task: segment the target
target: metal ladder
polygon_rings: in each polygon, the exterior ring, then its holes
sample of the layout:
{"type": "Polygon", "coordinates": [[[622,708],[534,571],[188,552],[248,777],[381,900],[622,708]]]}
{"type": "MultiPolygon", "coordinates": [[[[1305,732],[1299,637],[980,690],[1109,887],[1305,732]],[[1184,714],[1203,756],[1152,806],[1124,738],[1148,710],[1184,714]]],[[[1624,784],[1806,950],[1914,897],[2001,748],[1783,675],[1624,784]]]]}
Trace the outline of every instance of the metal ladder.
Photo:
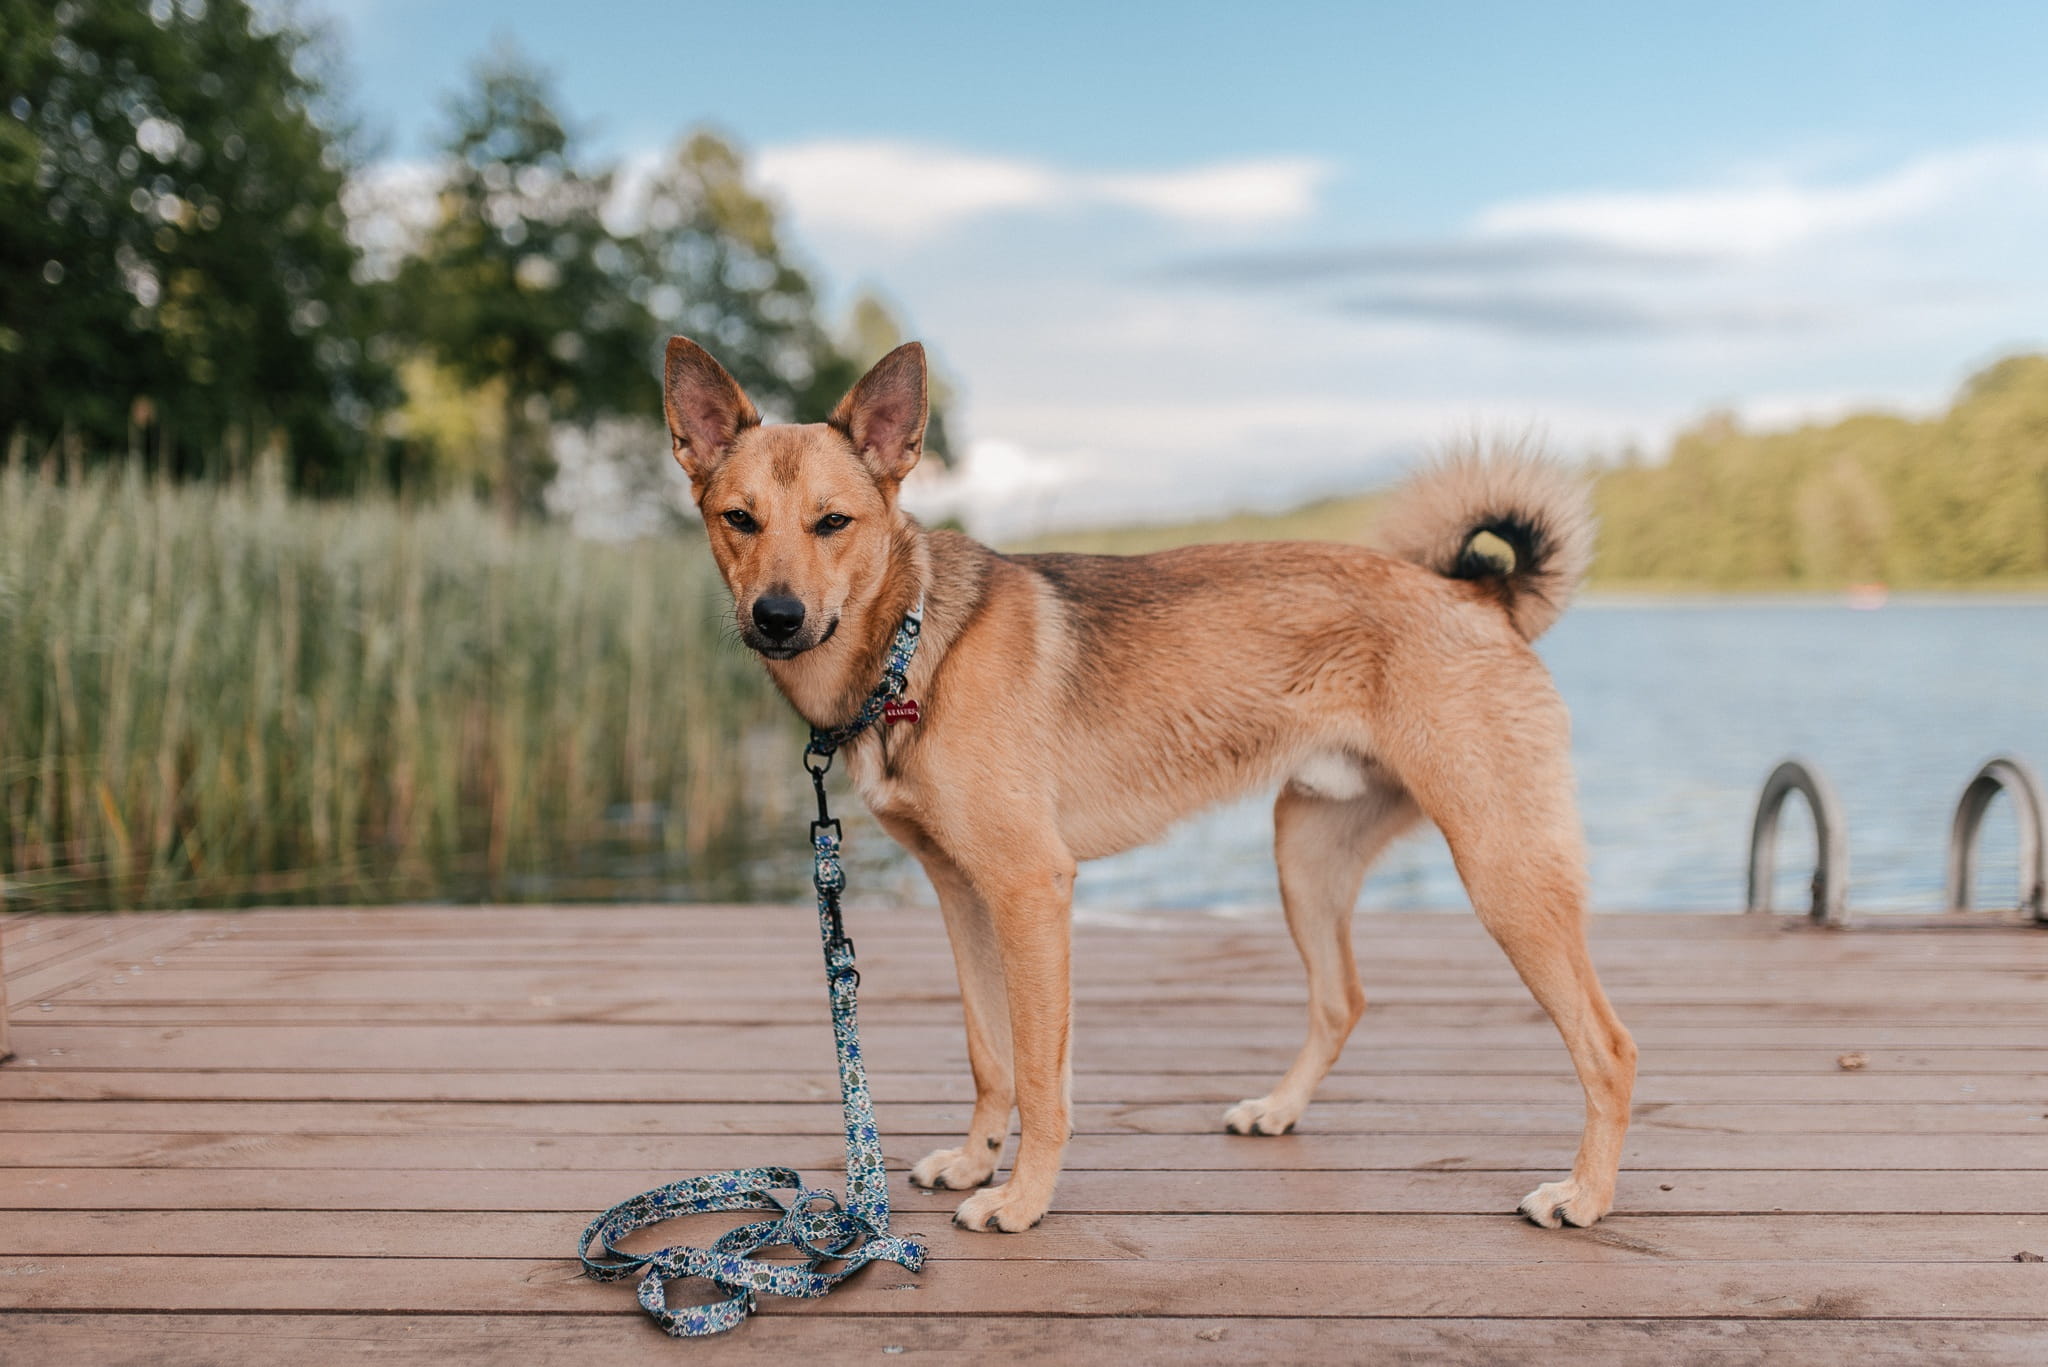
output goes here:
{"type": "MultiPolygon", "coordinates": [[[[1809,919],[1818,925],[1848,925],[1849,856],[1846,826],[1834,787],[1816,765],[1796,757],[1780,762],[1766,779],[1759,798],[1750,841],[1746,908],[1749,913],[1770,914],[1779,817],[1787,799],[1795,792],[1804,797],[1814,817],[1817,844],[1809,919]]],[[[2024,760],[2010,754],[1994,756],[1981,765],[1961,793],[1952,818],[1947,859],[1947,910],[1966,913],[1976,870],[1979,829],[1991,799],[2002,790],[2012,800],[2019,831],[2019,910],[2038,924],[2048,925],[2048,807],[2038,775],[2024,760]]]]}

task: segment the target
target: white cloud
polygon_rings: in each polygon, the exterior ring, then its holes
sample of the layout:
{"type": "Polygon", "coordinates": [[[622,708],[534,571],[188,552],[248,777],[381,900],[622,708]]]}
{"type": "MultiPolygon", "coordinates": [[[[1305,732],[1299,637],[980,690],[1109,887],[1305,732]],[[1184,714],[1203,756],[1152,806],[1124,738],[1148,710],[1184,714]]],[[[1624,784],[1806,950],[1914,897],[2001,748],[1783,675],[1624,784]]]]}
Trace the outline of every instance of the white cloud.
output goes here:
{"type": "Polygon", "coordinates": [[[1936,211],[1969,192],[2017,178],[2037,184],[2048,181],[2048,146],[2024,144],[1970,149],[1913,160],[1886,174],[1849,184],[1811,185],[1780,178],[1745,184],[1658,191],[1575,192],[1504,202],[1481,213],[1473,226],[1483,234],[1502,236],[1555,236],[1585,239],[1634,250],[1765,255],[1824,238],[1904,221],[1936,211]]]}
{"type": "Polygon", "coordinates": [[[1195,223],[1250,224],[1284,221],[1309,213],[1330,168],[1316,160],[1298,157],[1216,163],[1167,172],[1094,173],[1071,170],[1040,163],[900,141],[831,139],[764,148],[754,164],[761,182],[779,195],[807,227],[848,229],[880,238],[909,242],[934,236],[971,219],[1004,212],[1055,212],[1108,204],[1140,210],[1167,219],[1195,223]]]}
{"type": "Polygon", "coordinates": [[[1006,533],[1042,520],[1042,511],[1076,475],[1064,461],[1029,449],[1013,440],[985,439],[972,442],[957,466],[947,470],[929,463],[916,470],[903,490],[906,506],[927,521],[952,517],[977,530],[999,529],[1006,533]]]}
{"type": "MultiPolygon", "coordinates": [[[[1984,341],[1959,340],[1952,350],[2020,345],[2036,334],[2044,282],[2037,243],[2048,214],[2048,142],[1973,145],[1911,160],[1857,180],[1794,177],[1700,184],[1659,191],[1564,191],[1488,205],[1443,237],[1336,245],[1296,242],[1199,258],[1162,273],[1162,279],[1329,311],[1379,333],[1395,327],[1427,329],[1443,337],[1510,336],[1548,348],[1657,346],[1672,363],[1690,343],[1719,350],[1713,357],[1691,349],[1684,363],[1726,364],[1745,349],[1763,370],[1771,348],[1798,345],[1809,358],[1850,352],[1885,334],[1900,340],[1973,332],[1984,341]]],[[[1701,397],[1729,398],[1734,387],[1722,380],[1701,397]]]]}
{"type": "Polygon", "coordinates": [[[806,221],[853,228],[886,237],[918,237],[942,231],[963,220],[1002,210],[1048,207],[1060,201],[1063,187],[1055,172],[1026,163],[889,141],[826,140],[764,149],[755,162],[760,181],[786,199],[797,215],[806,221]]]}
{"type": "Polygon", "coordinates": [[[1325,164],[1310,158],[1297,157],[1212,164],[1178,172],[1125,174],[1082,178],[1080,189],[1102,199],[1142,208],[1165,217],[1201,222],[1256,224],[1302,218],[1314,208],[1316,195],[1330,172],[1325,164]]]}

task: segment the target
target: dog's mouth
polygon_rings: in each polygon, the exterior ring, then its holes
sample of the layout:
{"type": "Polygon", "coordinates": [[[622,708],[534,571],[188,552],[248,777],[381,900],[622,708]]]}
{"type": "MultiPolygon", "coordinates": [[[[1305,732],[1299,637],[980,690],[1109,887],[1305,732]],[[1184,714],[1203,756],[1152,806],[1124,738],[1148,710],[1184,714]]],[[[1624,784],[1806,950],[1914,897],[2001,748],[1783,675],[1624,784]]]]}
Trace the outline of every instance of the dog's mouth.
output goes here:
{"type": "Polygon", "coordinates": [[[776,661],[787,661],[825,644],[836,632],[838,621],[836,616],[814,640],[793,639],[786,641],[774,641],[749,628],[742,634],[745,644],[763,658],[776,661]]]}

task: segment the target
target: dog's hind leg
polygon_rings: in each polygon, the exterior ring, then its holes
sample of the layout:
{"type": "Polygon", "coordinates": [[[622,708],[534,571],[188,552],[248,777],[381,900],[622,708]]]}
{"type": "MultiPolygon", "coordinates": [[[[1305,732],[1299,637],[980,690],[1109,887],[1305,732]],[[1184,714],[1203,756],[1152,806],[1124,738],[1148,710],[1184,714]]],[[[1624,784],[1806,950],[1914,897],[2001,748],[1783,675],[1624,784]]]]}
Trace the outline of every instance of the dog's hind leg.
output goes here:
{"type": "Polygon", "coordinates": [[[1420,814],[1406,791],[1384,778],[1370,781],[1362,797],[1330,797],[1292,782],[1283,788],[1275,804],[1275,851],[1287,924],[1307,971],[1309,999],[1307,1037],[1291,1067],[1266,1096],[1239,1102],[1224,1115],[1225,1127],[1236,1133],[1273,1135],[1287,1132],[1300,1119],[1315,1090],[1335,1062],[1365,1006],[1351,945],[1351,915],[1367,870],[1387,844],[1415,823],[1420,814]]]}
{"type": "MultiPolygon", "coordinates": [[[[1611,1210],[1635,1076],[1637,1049],[1602,990],[1586,942],[1586,874],[1568,763],[1568,728],[1561,705],[1547,689],[1532,701],[1486,727],[1452,727],[1439,734],[1439,748],[1429,760],[1402,771],[1423,806],[1443,830],[1478,916],[1560,1032],[1586,1096],[1586,1123],[1569,1179],[1542,1184],[1520,1202],[1520,1211],[1542,1227],[1589,1226],[1611,1210]]],[[[1538,686],[1532,678],[1526,701],[1538,686]]]]}
{"type": "Polygon", "coordinates": [[[1581,875],[1555,867],[1545,871],[1515,867],[1518,862],[1541,863],[1540,853],[1499,851],[1479,859],[1459,858],[1463,875],[1481,919],[1564,1038],[1586,1098],[1586,1123],[1569,1179],[1542,1184],[1520,1202],[1519,1209],[1533,1222],[1548,1228],[1591,1225],[1611,1210],[1635,1076],[1637,1049],[1605,995],[1590,958],[1586,939],[1581,875]]]}

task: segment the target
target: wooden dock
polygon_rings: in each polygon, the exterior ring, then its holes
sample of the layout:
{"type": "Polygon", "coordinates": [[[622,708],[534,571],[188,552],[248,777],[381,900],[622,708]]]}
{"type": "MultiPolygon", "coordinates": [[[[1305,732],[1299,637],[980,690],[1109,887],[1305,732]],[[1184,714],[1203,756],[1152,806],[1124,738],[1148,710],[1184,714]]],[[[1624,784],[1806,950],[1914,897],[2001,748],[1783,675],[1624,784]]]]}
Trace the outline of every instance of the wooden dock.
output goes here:
{"type": "MultiPolygon", "coordinates": [[[[646,1321],[627,1286],[586,1282],[571,1258],[578,1233],[597,1209],[674,1177],[745,1163],[782,1162],[836,1188],[841,1160],[831,1049],[808,908],[358,908],[5,920],[15,1057],[0,1072],[0,1362],[50,1364],[831,1362],[1024,1359],[1054,1362],[2048,1362],[2048,1195],[2048,933],[2018,927],[1826,931],[1733,915],[1597,917],[1595,954],[1643,1058],[1617,1214],[1593,1230],[1542,1232],[1510,1214],[1524,1192],[1570,1165],[1580,1100],[1558,1039],[1470,916],[1361,914],[1356,937],[1372,1008],[1298,1134],[1261,1140],[1220,1132],[1226,1104],[1264,1091],[1299,1043],[1303,977],[1278,917],[1249,923],[1199,916],[1077,931],[1076,1133],[1053,1216],[1022,1236],[967,1235],[946,1222],[957,1196],[911,1191],[909,1162],[962,1133],[970,1090],[948,952],[935,912],[856,910],[864,1031],[903,1230],[928,1235],[933,1257],[920,1277],[880,1264],[822,1303],[776,1301],[727,1339],[679,1345],[646,1321]]],[[[671,1231],[701,1242],[726,1224],[715,1217],[671,1231]]]]}

